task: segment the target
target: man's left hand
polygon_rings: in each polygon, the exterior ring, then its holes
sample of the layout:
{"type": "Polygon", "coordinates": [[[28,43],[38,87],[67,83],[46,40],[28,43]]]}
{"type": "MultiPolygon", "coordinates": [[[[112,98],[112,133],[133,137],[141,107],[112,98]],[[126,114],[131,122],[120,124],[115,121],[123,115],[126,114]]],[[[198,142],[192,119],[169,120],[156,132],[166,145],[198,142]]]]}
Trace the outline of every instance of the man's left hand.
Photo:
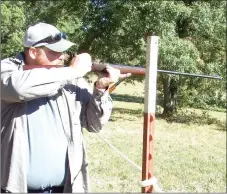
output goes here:
{"type": "Polygon", "coordinates": [[[97,80],[95,85],[97,89],[106,90],[109,86],[111,84],[118,81],[121,78],[125,78],[131,76],[131,73],[123,74],[121,74],[119,69],[114,68],[110,66],[106,66],[106,69],[107,73],[103,74],[100,75],[98,80],[97,80]]]}

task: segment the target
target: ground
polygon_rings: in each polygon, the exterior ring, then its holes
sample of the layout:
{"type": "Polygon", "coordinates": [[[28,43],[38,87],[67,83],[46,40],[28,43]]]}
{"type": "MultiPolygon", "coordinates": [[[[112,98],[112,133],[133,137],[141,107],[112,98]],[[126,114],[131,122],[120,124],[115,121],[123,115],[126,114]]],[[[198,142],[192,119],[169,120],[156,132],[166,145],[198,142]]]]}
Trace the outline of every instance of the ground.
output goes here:
{"type": "MultiPolygon", "coordinates": [[[[155,124],[154,147],[154,176],[158,179],[159,185],[164,192],[226,192],[226,113],[224,110],[218,111],[193,109],[191,108],[184,108],[178,112],[178,114],[170,118],[164,118],[157,112],[155,124]]],[[[102,136],[138,165],[142,167],[142,151],[143,129],[143,112],[144,106],[143,102],[144,92],[144,83],[130,84],[124,85],[122,82],[111,95],[113,99],[114,107],[112,115],[109,122],[100,134],[102,136]]],[[[88,153],[90,174],[93,192],[141,192],[141,186],[138,184],[141,179],[141,172],[122,158],[118,153],[113,150],[101,139],[94,133],[84,132],[88,153]]]]}

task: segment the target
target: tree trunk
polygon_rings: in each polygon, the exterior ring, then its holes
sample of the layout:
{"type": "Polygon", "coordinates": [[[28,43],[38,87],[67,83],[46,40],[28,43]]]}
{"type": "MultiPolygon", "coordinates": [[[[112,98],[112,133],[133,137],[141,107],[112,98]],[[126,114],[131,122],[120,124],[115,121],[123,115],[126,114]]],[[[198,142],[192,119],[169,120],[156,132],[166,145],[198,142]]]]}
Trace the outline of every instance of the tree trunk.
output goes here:
{"type": "Polygon", "coordinates": [[[172,115],[172,114],[177,112],[177,86],[176,81],[172,79],[168,76],[164,77],[162,77],[162,81],[164,90],[164,97],[163,106],[164,110],[163,111],[163,115],[172,115]]]}

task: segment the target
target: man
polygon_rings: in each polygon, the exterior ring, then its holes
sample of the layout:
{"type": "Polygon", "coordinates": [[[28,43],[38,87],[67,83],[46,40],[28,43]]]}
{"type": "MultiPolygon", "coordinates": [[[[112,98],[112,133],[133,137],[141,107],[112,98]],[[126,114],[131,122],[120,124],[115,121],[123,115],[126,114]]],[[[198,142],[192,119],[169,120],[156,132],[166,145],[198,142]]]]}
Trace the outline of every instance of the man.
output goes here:
{"type": "Polygon", "coordinates": [[[63,67],[64,60],[64,56],[63,52],[75,44],[67,40],[65,34],[60,32],[57,28],[49,24],[43,23],[39,23],[28,28],[24,36],[24,44],[25,50],[14,58],[8,58],[1,61],[1,180],[1,186],[2,192],[24,192],[33,193],[52,192],[56,193],[69,192],[89,192],[89,185],[86,155],[81,128],[85,128],[91,132],[99,132],[103,126],[109,119],[112,108],[112,102],[108,92],[108,86],[119,78],[129,76],[128,74],[122,75],[119,70],[107,66],[108,75],[105,77],[99,77],[95,83],[93,93],[88,84],[83,77],[87,72],[91,71],[92,64],[90,55],[86,53],[80,54],[73,58],[68,67],[63,67]],[[32,68],[34,65],[45,68],[32,68]],[[58,67],[46,68],[53,65],[58,67]]]}

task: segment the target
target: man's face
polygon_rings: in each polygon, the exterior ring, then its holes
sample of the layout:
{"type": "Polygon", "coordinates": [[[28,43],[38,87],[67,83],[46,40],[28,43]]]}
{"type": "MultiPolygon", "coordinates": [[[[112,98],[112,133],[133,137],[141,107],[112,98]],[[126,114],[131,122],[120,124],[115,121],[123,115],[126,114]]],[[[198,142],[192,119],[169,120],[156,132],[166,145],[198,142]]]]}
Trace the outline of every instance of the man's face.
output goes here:
{"type": "Polygon", "coordinates": [[[37,47],[39,48],[35,48],[37,49],[36,60],[36,61],[38,65],[64,65],[64,61],[65,57],[63,53],[59,52],[55,52],[45,47],[37,47]]]}

